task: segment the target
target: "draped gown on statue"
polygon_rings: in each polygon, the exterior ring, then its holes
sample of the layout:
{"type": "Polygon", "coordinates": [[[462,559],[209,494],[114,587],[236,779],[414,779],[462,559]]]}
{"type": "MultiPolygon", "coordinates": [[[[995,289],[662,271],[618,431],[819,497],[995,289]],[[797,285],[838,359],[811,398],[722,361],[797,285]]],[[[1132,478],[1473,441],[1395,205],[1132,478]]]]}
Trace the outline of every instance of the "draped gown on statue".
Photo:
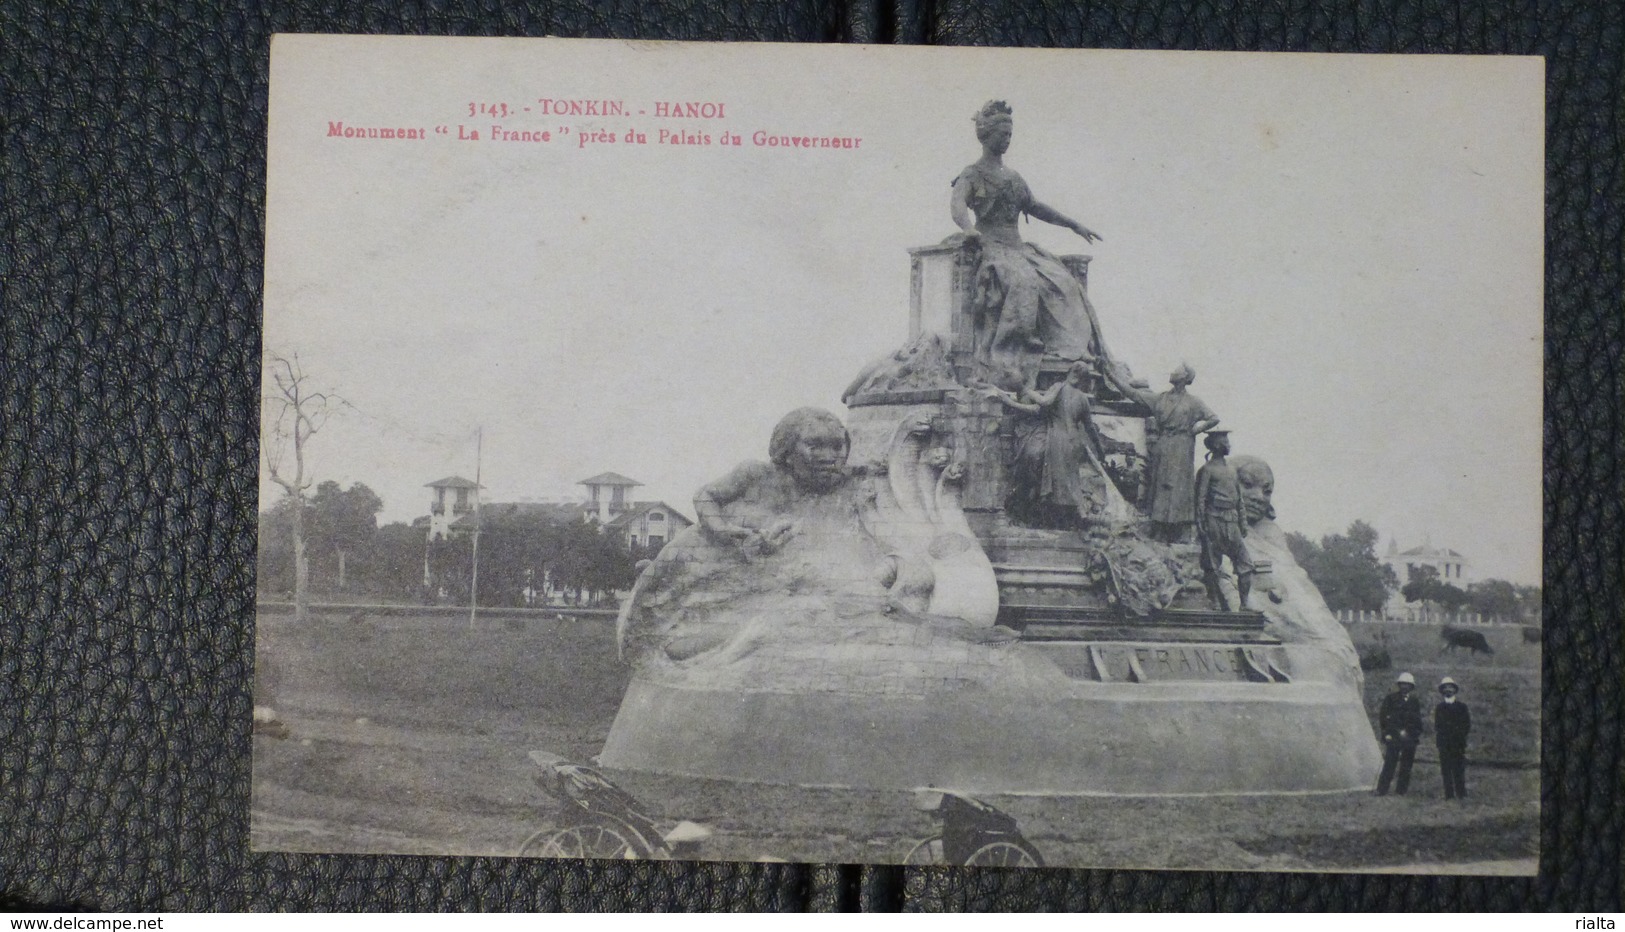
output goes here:
{"type": "Polygon", "coordinates": [[[977,317],[978,355],[994,369],[1025,370],[1038,355],[1049,354],[1070,361],[1104,355],[1095,314],[1082,284],[1058,257],[1038,246],[1021,240],[1015,224],[1033,202],[1032,193],[1020,175],[1010,168],[975,163],[965,169],[954,184],[966,186],[966,204],[975,215],[982,250],[973,300],[977,317]]]}

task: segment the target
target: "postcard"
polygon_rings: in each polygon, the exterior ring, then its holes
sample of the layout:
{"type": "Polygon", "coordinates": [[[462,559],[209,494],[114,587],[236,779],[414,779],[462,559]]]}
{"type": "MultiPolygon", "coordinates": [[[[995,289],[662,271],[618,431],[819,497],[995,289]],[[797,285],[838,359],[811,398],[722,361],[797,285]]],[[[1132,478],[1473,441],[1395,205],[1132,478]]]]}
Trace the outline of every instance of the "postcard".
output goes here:
{"type": "Polygon", "coordinates": [[[1540,58],[1091,51],[279,35],[271,58],[252,841],[262,851],[1155,869],[1534,874],[1539,833],[1544,70],[1540,58]]]}

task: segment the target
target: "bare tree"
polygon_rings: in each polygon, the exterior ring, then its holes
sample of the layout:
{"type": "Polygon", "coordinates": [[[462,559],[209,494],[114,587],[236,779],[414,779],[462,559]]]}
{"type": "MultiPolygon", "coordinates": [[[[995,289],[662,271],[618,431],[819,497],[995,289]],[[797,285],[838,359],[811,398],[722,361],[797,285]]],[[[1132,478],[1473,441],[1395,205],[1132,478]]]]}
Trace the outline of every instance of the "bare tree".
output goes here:
{"type": "Polygon", "coordinates": [[[307,472],[306,449],[309,440],[323,427],[334,410],[348,403],[333,393],[313,391],[297,357],[272,354],[266,358],[265,369],[270,384],[262,399],[266,409],[264,450],[269,477],[292,499],[292,526],[295,572],[295,619],[301,623],[308,621],[308,588],[309,574],[305,528],[305,492],[313,482],[307,472]],[[291,473],[286,459],[292,451],[291,473]]]}

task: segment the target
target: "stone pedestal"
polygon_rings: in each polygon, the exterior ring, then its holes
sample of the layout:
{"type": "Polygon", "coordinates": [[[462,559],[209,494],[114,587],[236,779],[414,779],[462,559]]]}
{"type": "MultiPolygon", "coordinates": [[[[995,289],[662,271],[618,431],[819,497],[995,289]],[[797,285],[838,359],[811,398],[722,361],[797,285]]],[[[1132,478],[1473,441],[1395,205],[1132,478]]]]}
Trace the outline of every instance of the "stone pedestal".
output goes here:
{"type": "MultiPolygon", "coordinates": [[[[1047,669],[1040,676],[1001,681],[966,676],[968,660],[947,667],[958,675],[940,679],[915,661],[900,661],[882,681],[828,680],[768,690],[696,689],[634,680],[600,759],[604,766],[704,777],[800,785],[902,790],[932,786],[968,792],[1067,795],[1249,794],[1355,791],[1369,788],[1381,762],[1365,713],[1344,691],[1323,682],[1260,682],[1234,678],[1240,647],[1124,643],[1106,648],[1105,664],[1125,674],[1106,683],[1074,670],[1076,657],[1047,658],[1040,647],[1020,643],[1005,650],[1029,655],[1024,666],[1047,669]],[[1131,680],[1125,654],[1145,668],[1146,681],[1131,680]],[[1209,666],[1197,666],[1203,650],[1209,666]]],[[[1093,665],[1084,646],[1080,669],[1093,665]]]]}
{"type": "MultiPolygon", "coordinates": [[[[940,244],[911,248],[911,287],[909,321],[909,337],[911,341],[926,333],[937,333],[947,342],[955,378],[962,385],[985,375],[975,361],[980,350],[972,301],[981,254],[979,240],[954,237],[940,244]]],[[[1085,255],[1066,255],[1057,257],[1087,291],[1088,269],[1092,257],[1085,255]]],[[[1070,364],[1052,358],[1040,365],[1039,386],[1046,387],[1064,376],[1070,364]]],[[[1092,390],[1104,400],[1123,402],[1123,413],[1142,416],[1146,413],[1124,399],[1102,383],[1097,374],[1092,390]]]]}

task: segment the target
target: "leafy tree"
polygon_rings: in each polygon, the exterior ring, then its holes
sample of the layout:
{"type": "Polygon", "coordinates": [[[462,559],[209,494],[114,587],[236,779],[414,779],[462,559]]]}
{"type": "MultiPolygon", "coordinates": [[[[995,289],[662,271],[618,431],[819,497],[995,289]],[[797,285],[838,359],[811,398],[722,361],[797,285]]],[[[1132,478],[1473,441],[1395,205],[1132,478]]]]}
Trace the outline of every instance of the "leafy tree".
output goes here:
{"type": "Polygon", "coordinates": [[[314,548],[324,555],[331,554],[337,566],[333,574],[338,590],[347,588],[347,561],[350,556],[364,553],[370,549],[377,532],[376,515],[383,507],[383,501],[363,483],[355,483],[347,490],[343,490],[338,483],[330,480],[319,484],[311,498],[310,517],[310,539],[314,548]]]}
{"type": "Polygon", "coordinates": [[[284,597],[293,593],[295,588],[295,566],[293,546],[292,519],[293,497],[284,495],[269,509],[261,513],[258,529],[257,579],[256,586],[261,592],[278,594],[284,597]]]}
{"type": "Polygon", "coordinates": [[[469,537],[432,539],[426,543],[426,557],[434,590],[430,595],[436,598],[442,590],[446,598],[453,602],[466,602],[470,587],[472,560],[472,542],[469,537]]]}
{"type": "Polygon", "coordinates": [[[525,589],[540,590],[551,569],[558,560],[564,528],[557,520],[537,515],[514,515],[495,520],[487,518],[487,525],[481,532],[480,561],[480,603],[490,605],[523,605],[525,589]]]}
{"type": "MultiPolygon", "coordinates": [[[[491,606],[524,604],[524,589],[541,590],[545,580],[576,604],[597,602],[604,593],[630,586],[635,578],[633,557],[596,526],[579,521],[534,514],[487,515],[480,537],[478,603],[491,606]]],[[[432,576],[452,601],[467,601],[472,563],[470,541],[465,538],[430,542],[426,548],[432,576]]],[[[419,561],[423,556],[423,538],[419,536],[419,561]]]]}
{"type": "Polygon", "coordinates": [[[1429,595],[1435,591],[1440,584],[1438,571],[1434,566],[1423,565],[1410,568],[1407,581],[1401,588],[1401,593],[1407,603],[1430,600],[1429,595]]]}
{"type": "Polygon", "coordinates": [[[596,594],[630,586],[635,577],[634,564],[630,555],[612,538],[603,534],[593,525],[573,523],[565,528],[553,576],[555,584],[574,593],[574,601],[579,605],[584,595],[594,602],[596,594]]]}
{"type": "Polygon", "coordinates": [[[1470,609],[1485,616],[1526,623],[1538,623],[1540,616],[1541,588],[1534,586],[1524,586],[1498,579],[1488,579],[1468,585],[1466,592],[1470,609]]]}
{"type": "Polygon", "coordinates": [[[425,529],[395,522],[378,528],[364,564],[358,568],[358,573],[365,585],[377,592],[403,598],[415,598],[420,594],[423,584],[426,543],[425,529]]]}
{"type": "Polygon", "coordinates": [[[1518,599],[1520,617],[1527,623],[1538,625],[1542,623],[1542,609],[1543,593],[1541,587],[1537,586],[1517,585],[1515,589],[1518,599]]]}
{"type": "Polygon", "coordinates": [[[593,602],[598,602],[604,594],[631,586],[636,579],[635,564],[632,555],[621,547],[617,541],[606,535],[600,534],[592,550],[584,582],[593,595],[593,602]]]}
{"type": "Polygon", "coordinates": [[[1391,568],[1381,563],[1375,551],[1379,533],[1366,522],[1357,520],[1350,525],[1346,533],[1323,536],[1318,544],[1297,533],[1288,534],[1287,543],[1294,557],[1320,591],[1331,610],[1380,610],[1391,592],[1398,587],[1398,580],[1391,568]]]}
{"type": "Polygon", "coordinates": [[[1401,587],[1401,594],[1408,603],[1417,602],[1432,603],[1449,612],[1459,611],[1470,602],[1471,596],[1459,587],[1442,581],[1435,567],[1423,565],[1411,569],[1408,574],[1409,578],[1405,585],[1401,587]]]}
{"type": "Polygon", "coordinates": [[[1467,606],[1470,601],[1470,597],[1466,591],[1450,583],[1446,583],[1440,586],[1433,600],[1448,612],[1458,612],[1467,606]]]}
{"type": "Polygon", "coordinates": [[[1504,580],[1489,579],[1467,585],[1469,605],[1473,611],[1485,616],[1511,620],[1519,619],[1521,614],[1517,591],[1513,584],[1504,580]]]}

